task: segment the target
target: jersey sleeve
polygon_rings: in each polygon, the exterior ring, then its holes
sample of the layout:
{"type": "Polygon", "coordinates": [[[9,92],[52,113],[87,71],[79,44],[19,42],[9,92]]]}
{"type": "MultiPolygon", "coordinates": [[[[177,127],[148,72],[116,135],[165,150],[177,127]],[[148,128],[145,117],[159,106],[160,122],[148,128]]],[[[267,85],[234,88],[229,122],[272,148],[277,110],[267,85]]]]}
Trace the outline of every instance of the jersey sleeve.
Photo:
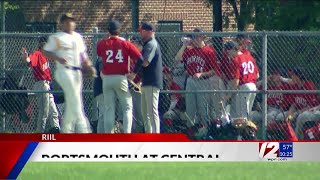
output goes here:
{"type": "Polygon", "coordinates": [[[35,52],[29,55],[30,62],[30,65],[33,67],[37,66],[39,57],[39,54],[36,52],[35,52]]]}
{"type": "Polygon", "coordinates": [[[256,71],[256,74],[258,77],[259,73],[259,69],[255,59],[251,56],[253,60],[256,71]]]}
{"type": "Polygon", "coordinates": [[[129,42],[128,43],[128,53],[131,59],[135,62],[136,62],[136,60],[140,57],[142,57],[142,55],[139,50],[136,46],[129,42]]]}
{"type": "Polygon", "coordinates": [[[213,47],[210,47],[209,51],[208,52],[208,57],[207,55],[208,61],[207,60],[208,64],[208,70],[214,70],[216,74],[216,75],[220,75],[219,66],[217,62],[217,56],[215,50],[214,51],[213,47]]]}
{"type": "Polygon", "coordinates": [[[150,64],[155,55],[156,51],[157,45],[156,43],[151,43],[155,41],[151,41],[149,42],[144,46],[142,51],[143,59],[148,61],[150,64]]]}
{"type": "Polygon", "coordinates": [[[306,90],[316,90],[316,87],[314,83],[310,81],[305,82],[305,85],[304,86],[306,90]]]}
{"type": "Polygon", "coordinates": [[[183,52],[182,57],[182,58],[180,62],[186,62],[188,56],[187,51],[189,50],[187,49],[183,52]]]}
{"type": "Polygon", "coordinates": [[[58,43],[59,39],[54,35],[50,35],[52,36],[49,36],[47,43],[44,45],[43,49],[46,51],[52,52],[58,49],[58,43]]]}
{"type": "Polygon", "coordinates": [[[240,59],[236,57],[235,59],[234,57],[232,64],[233,62],[232,67],[234,74],[234,79],[240,79],[241,74],[240,59]]]}

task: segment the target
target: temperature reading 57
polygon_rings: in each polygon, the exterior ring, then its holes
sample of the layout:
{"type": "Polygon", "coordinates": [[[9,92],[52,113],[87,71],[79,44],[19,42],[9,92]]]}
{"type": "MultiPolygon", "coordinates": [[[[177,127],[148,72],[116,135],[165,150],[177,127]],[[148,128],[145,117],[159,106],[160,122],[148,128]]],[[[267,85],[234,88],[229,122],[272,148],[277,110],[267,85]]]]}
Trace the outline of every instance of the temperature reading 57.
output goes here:
{"type": "Polygon", "coordinates": [[[292,144],[283,144],[282,149],[285,150],[292,149],[292,144]]]}

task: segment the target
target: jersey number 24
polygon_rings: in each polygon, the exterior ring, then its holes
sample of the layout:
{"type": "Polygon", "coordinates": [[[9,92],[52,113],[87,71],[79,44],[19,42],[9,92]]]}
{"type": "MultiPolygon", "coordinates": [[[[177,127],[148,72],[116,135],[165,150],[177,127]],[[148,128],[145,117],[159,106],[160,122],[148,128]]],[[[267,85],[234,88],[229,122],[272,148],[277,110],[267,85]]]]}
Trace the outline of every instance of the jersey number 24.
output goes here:
{"type": "Polygon", "coordinates": [[[119,61],[118,62],[118,63],[122,63],[123,61],[122,51],[123,50],[119,49],[116,54],[115,57],[113,57],[114,53],[113,50],[107,50],[106,53],[107,57],[106,62],[109,63],[114,63],[114,58],[119,61]]]}

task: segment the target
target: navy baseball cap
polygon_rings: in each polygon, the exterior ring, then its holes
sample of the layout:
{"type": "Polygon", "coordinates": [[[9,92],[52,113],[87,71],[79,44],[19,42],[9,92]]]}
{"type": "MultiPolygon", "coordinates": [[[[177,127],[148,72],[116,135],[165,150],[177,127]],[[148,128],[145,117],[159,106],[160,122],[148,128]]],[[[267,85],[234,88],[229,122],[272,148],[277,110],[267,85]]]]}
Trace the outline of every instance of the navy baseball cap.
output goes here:
{"type": "MultiPolygon", "coordinates": [[[[198,27],[194,29],[193,32],[198,32],[202,33],[205,31],[201,28],[198,27]]],[[[193,39],[194,39],[198,38],[196,37],[200,35],[193,35],[195,34],[191,35],[192,40],[193,39]]]]}
{"type": "Polygon", "coordinates": [[[239,34],[236,36],[236,40],[238,41],[242,40],[246,40],[244,42],[245,44],[249,44],[253,42],[251,41],[249,35],[245,34],[239,34]]]}
{"type": "Polygon", "coordinates": [[[71,21],[75,21],[75,17],[71,14],[73,13],[66,13],[62,15],[60,19],[60,22],[62,22],[68,19],[73,20],[71,21]]]}
{"type": "Polygon", "coordinates": [[[113,32],[118,30],[122,27],[121,26],[120,22],[116,20],[113,20],[108,23],[108,28],[107,28],[109,32],[113,32]]]}
{"type": "Polygon", "coordinates": [[[142,22],[140,27],[139,30],[152,31],[154,32],[156,30],[154,25],[152,23],[148,22],[142,22]]]}
{"type": "Polygon", "coordinates": [[[236,42],[234,41],[229,41],[224,44],[224,48],[227,50],[231,50],[236,48],[240,45],[236,42]]]}

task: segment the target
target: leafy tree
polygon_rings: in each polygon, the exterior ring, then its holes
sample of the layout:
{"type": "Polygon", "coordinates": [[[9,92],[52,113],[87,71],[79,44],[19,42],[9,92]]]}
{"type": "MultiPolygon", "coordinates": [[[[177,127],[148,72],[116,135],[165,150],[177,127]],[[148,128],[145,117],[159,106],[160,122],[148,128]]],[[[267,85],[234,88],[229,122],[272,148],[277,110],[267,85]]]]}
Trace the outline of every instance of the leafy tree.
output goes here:
{"type": "MultiPolygon", "coordinates": [[[[306,30],[320,30],[320,11],[318,10],[320,7],[320,1],[316,0],[269,0],[226,0],[233,8],[234,14],[236,18],[237,23],[237,27],[239,31],[246,31],[249,24],[255,24],[255,30],[276,30],[283,31],[306,30]]],[[[214,6],[220,6],[215,0],[205,0],[205,2],[213,5],[214,6]]],[[[223,16],[224,23],[228,24],[228,16],[223,16]]],[[[221,15],[214,11],[213,14],[214,16],[221,15]]],[[[213,7],[213,9],[220,9],[217,7],[213,7]]],[[[223,14],[226,12],[220,12],[223,14]]],[[[214,17],[215,21],[217,19],[214,17]]]]}

